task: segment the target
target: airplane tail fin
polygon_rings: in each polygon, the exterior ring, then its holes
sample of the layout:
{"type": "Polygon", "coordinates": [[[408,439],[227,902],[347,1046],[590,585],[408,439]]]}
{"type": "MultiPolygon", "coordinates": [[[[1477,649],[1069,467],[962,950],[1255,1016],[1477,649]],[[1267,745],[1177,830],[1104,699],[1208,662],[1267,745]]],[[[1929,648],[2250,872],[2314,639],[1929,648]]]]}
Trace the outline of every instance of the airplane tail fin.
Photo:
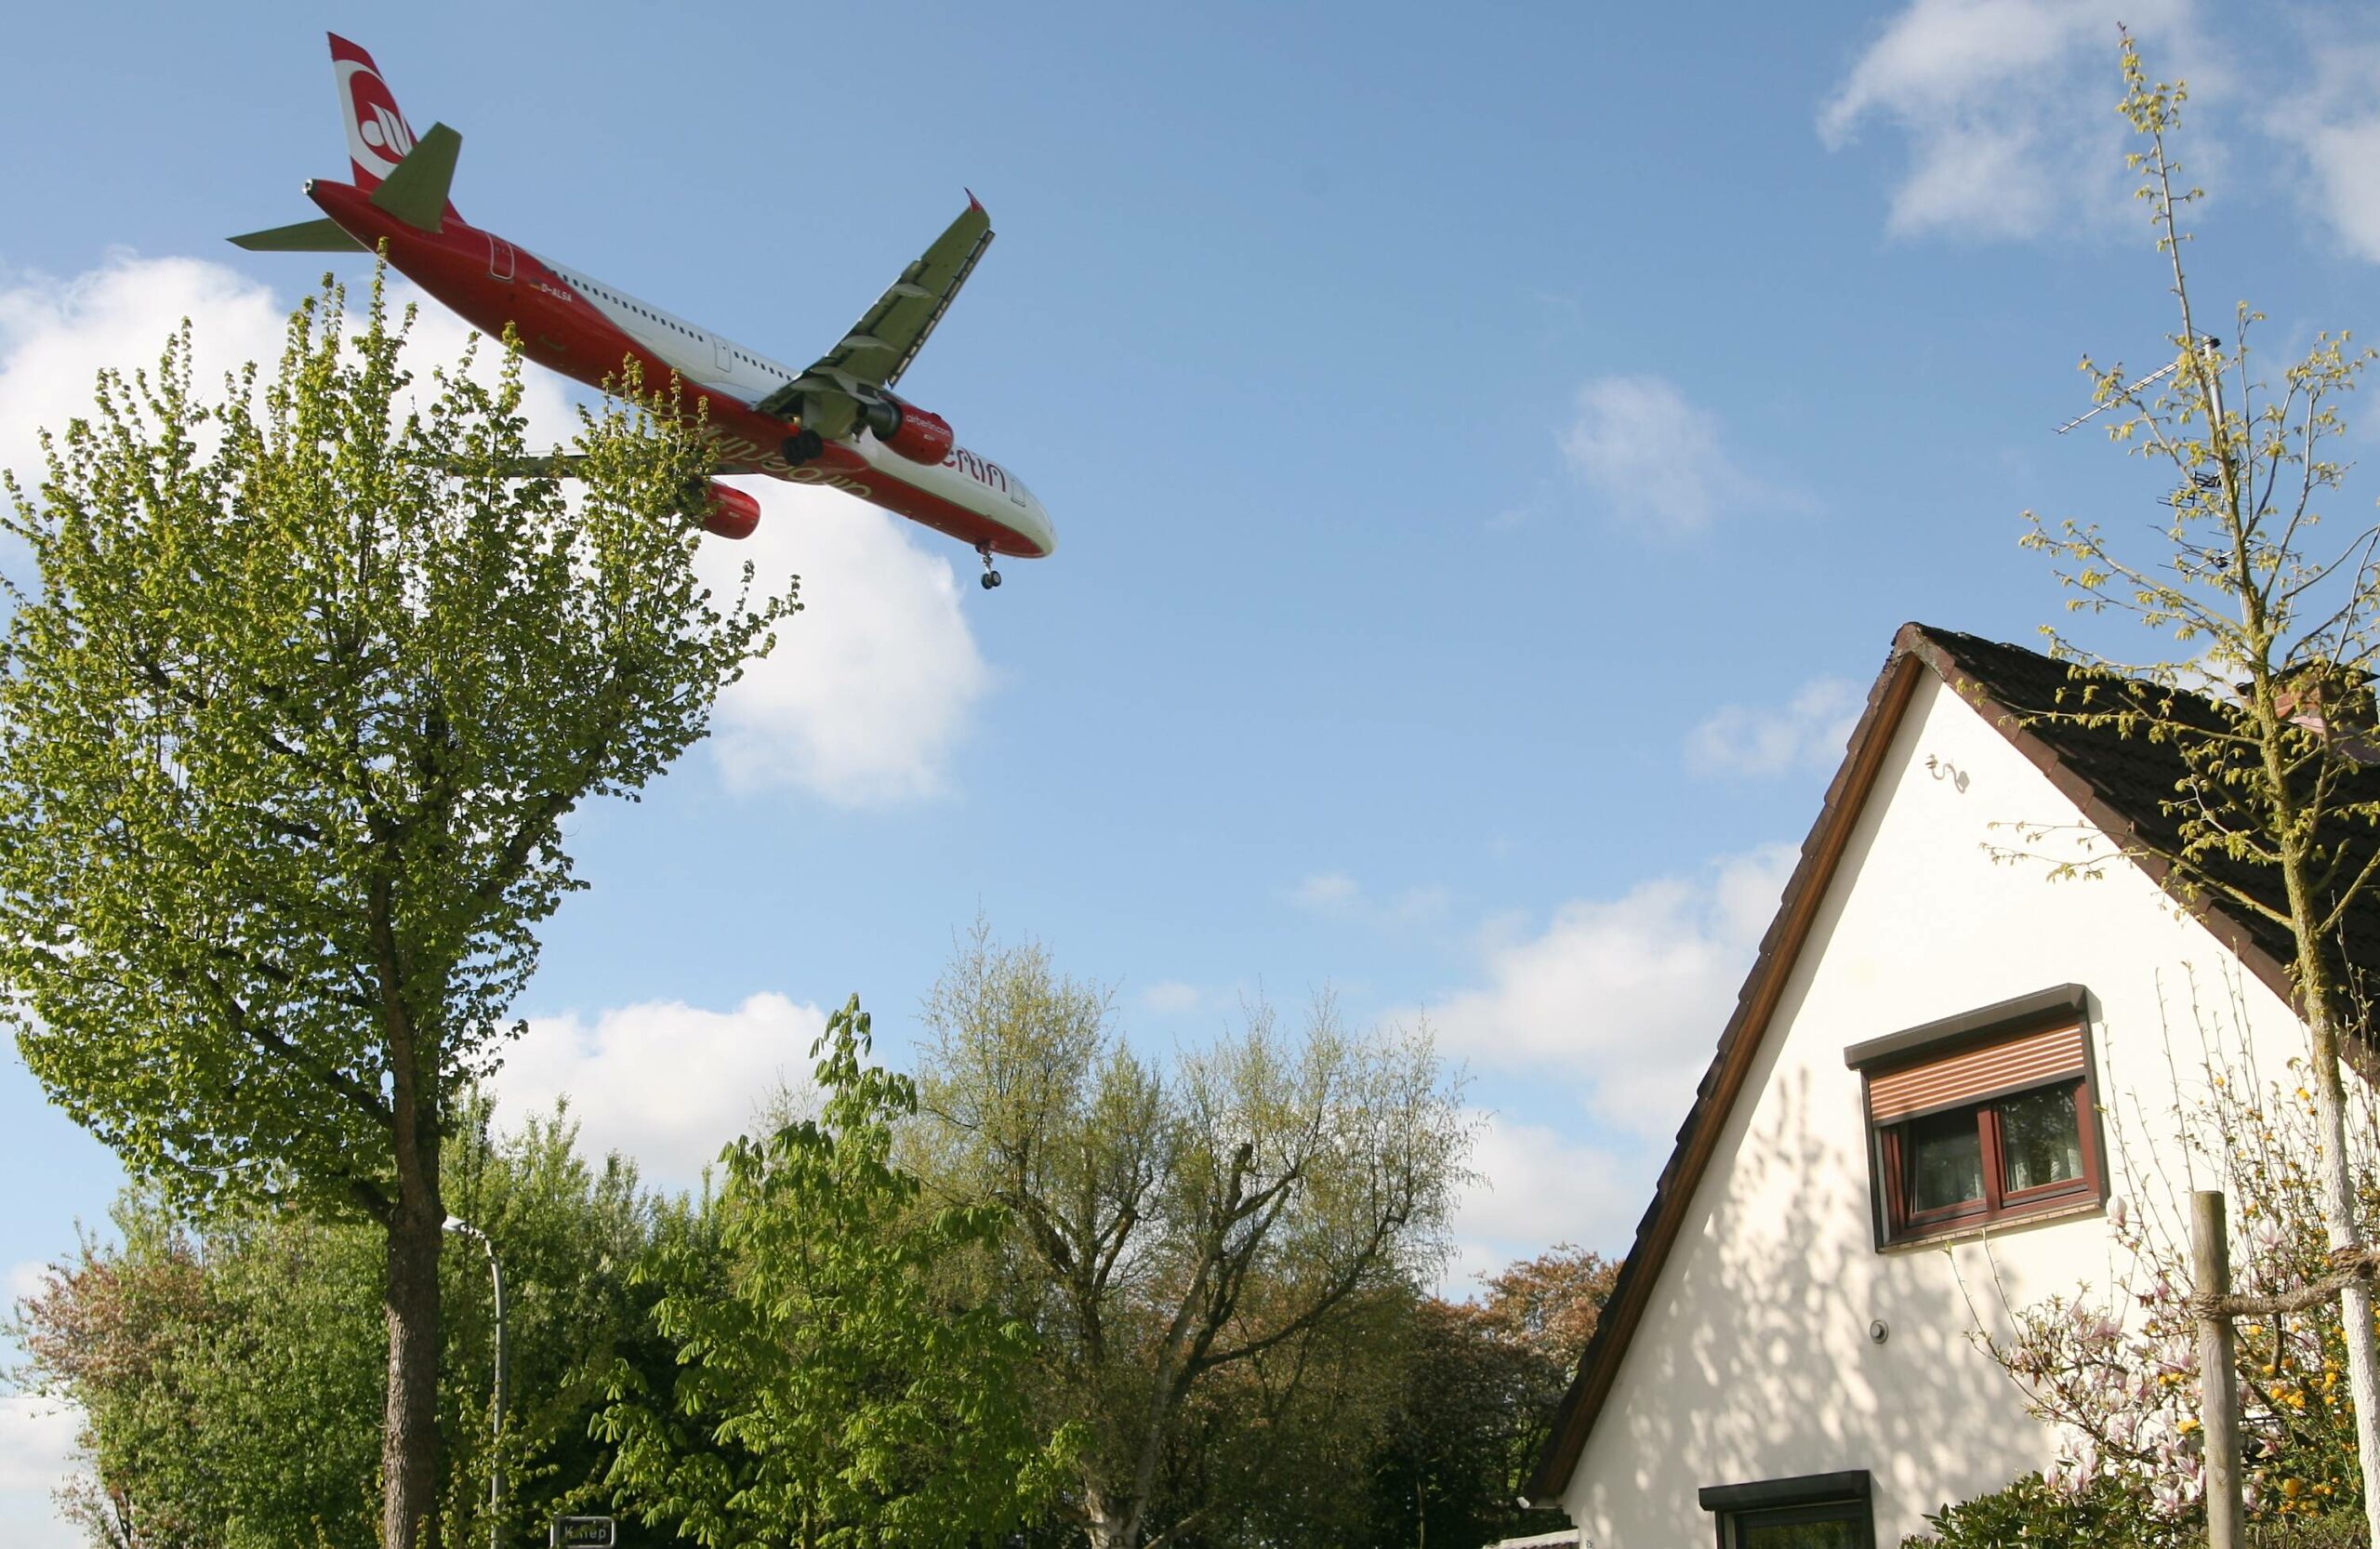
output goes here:
{"type": "Polygon", "coordinates": [[[433,125],[410,152],[369,195],[371,203],[422,231],[438,232],[444,218],[455,214],[447,195],[461,142],[459,135],[443,123],[433,125]]]}
{"type": "MultiPolygon", "coordinates": [[[[369,192],[377,189],[416,148],[416,138],[368,52],[335,33],[328,35],[336,83],[356,185],[369,192]]],[[[443,218],[461,220],[451,201],[444,201],[443,218]]]]}

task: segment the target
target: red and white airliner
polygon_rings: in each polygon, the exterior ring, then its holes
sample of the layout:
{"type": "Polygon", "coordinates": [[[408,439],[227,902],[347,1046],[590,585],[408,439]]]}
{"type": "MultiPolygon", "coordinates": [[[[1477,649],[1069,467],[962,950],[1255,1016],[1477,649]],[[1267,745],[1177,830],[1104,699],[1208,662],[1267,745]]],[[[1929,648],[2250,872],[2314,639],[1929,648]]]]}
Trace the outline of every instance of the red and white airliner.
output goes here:
{"type": "MultiPolygon", "coordinates": [[[[310,179],[304,191],[328,218],[231,238],[245,249],[284,252],[386,251],[388,262],[477,327],[493,335],[513,327],[526,357],[598,388],[634,359],[649,385],[678,378],[688,400],[703,403],[721,473],[755,473],[840,490],[968,543],[983,556],[985,588],[1000,584],[992,556],[1046,557],[1056,541],[1047,512],[1012,471],[957,444],[948,423],[892,391],[993,239],[987,215],[975,200],[830,351],[799,371],[463,220],[448,196],[461,137],[441,123],[416,139],[367,52],[333,33],[329,42],[353,169],[353,183],[310,179]]],[[[703,525],[726,537],[748,536],[760,516],[751,495],[712,481],[703,496],[703,525]]]]}

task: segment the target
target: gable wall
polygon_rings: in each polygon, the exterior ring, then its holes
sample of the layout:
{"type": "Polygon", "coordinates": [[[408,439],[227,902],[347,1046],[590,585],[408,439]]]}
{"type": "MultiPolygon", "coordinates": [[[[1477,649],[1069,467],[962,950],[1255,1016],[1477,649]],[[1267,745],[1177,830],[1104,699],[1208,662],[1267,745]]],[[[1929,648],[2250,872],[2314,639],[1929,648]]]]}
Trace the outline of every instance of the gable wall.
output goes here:
{"type": "MultiPolygon", "coordinates": [[[[2220,1026],[2241,1006],[2261,1068],[2275,1075],[2303,1044],[2294,1018],[2201,926],[2176,917],[2151,881],[2127,862],[2096,880],[2049,882],[2038,864],[1995,864],[1981,846],[2013,841],[1994,821],[2079,822],[2077,809],[1973,709],[1929,672],[1922,675],[1647,1306],[1563,1498],[1587,1549],[1663,1549],[1713,1542],[1712,1520],[1695,1503],[1698,1487],[1865,1467],[1874,1475],[1877,1543],[1894,1546],[1942,1503],[1986,1491],[2053,1460],[2052,1439],[2002,1370],[1969,1340],[1977,1318],[2004,1331],[2006,1307],[2111,1278],[2106,1225],[2101,1214],[1998,1229],[1989,1240],[1879,1253],[1874,1248],[1860,1079],[1842,1061],[1847,1045],[2063,983],[2092,992],[2092,1033],[2101,1104],[2122,1107],[2129,1145],[2154,1138],[2129,1116],[2169,1107],[2167,1021],[2177,1051],[2196,1048],[2193,998],[2220,1026]],[[1877,1317],[1890,1326],[1881,1345],[1867,1331],[1877,1317]]],[[[2137,1198],[2142,1188],[2109,1157],[2110,1191],[2137,1198]]]]}

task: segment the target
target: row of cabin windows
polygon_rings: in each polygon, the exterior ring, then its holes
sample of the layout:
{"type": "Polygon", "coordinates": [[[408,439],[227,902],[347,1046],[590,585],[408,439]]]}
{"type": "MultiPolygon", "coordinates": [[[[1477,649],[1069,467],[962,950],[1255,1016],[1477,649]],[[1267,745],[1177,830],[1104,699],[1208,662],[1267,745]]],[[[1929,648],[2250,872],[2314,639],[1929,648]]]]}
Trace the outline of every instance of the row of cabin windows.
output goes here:
{"type": "MultiPolygon", "coordinates": [[[[589,282],[589,287],[604,298],[690,337],[700,337],[694,331],[650,311],[638,304],[589,282]]],[[[783,371],[738,350],[731,349],[729,352],[737,359],[762,370],[783,371]]]]}

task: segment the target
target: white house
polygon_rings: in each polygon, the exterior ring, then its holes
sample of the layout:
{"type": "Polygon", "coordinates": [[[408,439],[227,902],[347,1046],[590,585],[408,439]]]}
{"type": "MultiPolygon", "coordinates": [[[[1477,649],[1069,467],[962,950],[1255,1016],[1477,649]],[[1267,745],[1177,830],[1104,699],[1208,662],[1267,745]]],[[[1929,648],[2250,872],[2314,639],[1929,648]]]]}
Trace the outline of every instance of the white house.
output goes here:
{"type": "Polygon", "coordinates": [[[2166,749],[2066,726],[2027,726],[2018,711],[2050,706],[2066,669],[2030,651],[1912,625],[1900,630],[1712,1060],[1531,1485],[1532,1497],[1567,1511],[1582,1549],[1671,1549],[1712,1542],[1743,1549],[1889,1549],[1934,1511],[2055,1462],[2055,1439],[1970,1331],[2018,1305],[2109,1277],[2108,1200],[2161,1185],[2111,1158],[2102,1102],[2120,1088],[2156,1112],[2172,1097],[2168,1032],[2193,989],[2222,986],[2226,1017],[2265,1071],[2281,1071],[2305,1037],[2285,1001],[2287,935],[2207,908],[2183,914],[2140,865],[2120,860],[2096,880],[2050,881],[2043,867],[1995,859],[2021,823],[2126,840],[2159,832],[2178,768],[2166,749]]]}

